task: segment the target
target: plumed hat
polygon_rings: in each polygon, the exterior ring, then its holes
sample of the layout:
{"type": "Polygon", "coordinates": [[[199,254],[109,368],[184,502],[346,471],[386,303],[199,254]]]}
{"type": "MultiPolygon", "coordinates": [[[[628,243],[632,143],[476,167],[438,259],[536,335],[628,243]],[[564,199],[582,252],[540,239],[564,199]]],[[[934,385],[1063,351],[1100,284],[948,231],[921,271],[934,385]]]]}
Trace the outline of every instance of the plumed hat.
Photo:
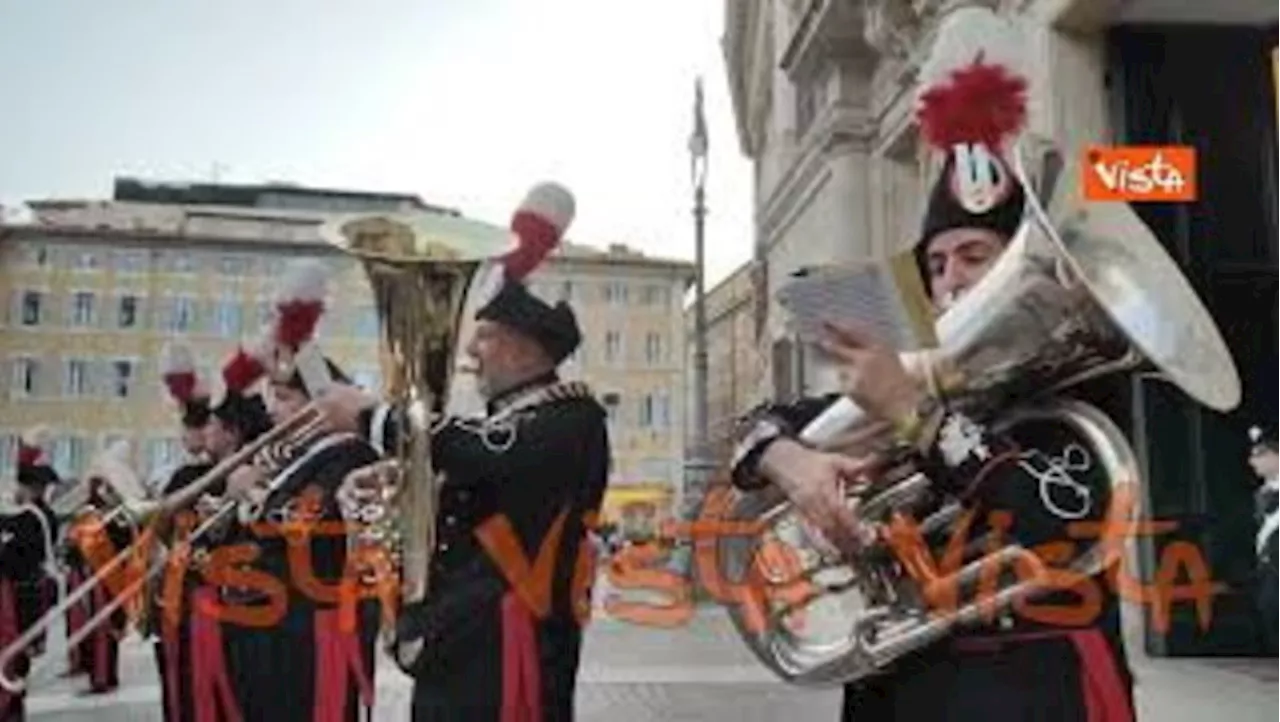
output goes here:
{"type": "Polygon", "coordinates": [[[239,346],[234,354],[223,364],[222,375],[224,385],[222,397],[212,401],[211,414],[227,425],[238,430],[247,443],[271,428],[272,423],[265,404],[260,395],[250,389],[265,376],[268,365],[272,362],[274,349],[273,329],[268,329],[256,343],[239,346]]]}
{"type": "Polygon", "coordinates": [[[479,310],[476,316],[477,320],[489,320],[511,328],[538,342],[557,365],[575,351],[581,340],[581,333],[574,313],[566,302],[560,301],[553,308],[530,292],[520,282],[507,282],[488,304],[479,310]]]}
{"type": "Polygon", "coordinates": [[[348,378],[337,365],[323,355],[315,338],[315,331],[326,309],[329,270],[317,260],[307,259],[292,262],[287,270],[274,302],[273,317],[271,381],[302,391],[309,397],[314,397],[332,382],[350,383],[348,378]]]}
{"type": "Polygon", "coordinates": [[[919,241],[915,248],[916,260],[926,284],[929,279],[926,257],[929,242],[939,233],[956,228],[984,228],[995,232],[1007,240],[1013,236],[1022,220],[1025,192],[1012,171],[1008,158],[1009,143],[1025,128],[1027,79],[1021,70],[1027,66],[1014,25],[987,8],[971,7],[953,11],[941,24],[933,50],[921,73],[922,86],[916,111],[922,137],[943,159],[942,171],[931,190],[919,241]]]}
{"type": "Polygon", "coordinates": [[[533,186],[527,193],[511,218],[510,229],[515,239],[515,247],[482,269],[477,277],[474,301],[476,309],[492,302],[506,284],[521,283],[540,266],[561,242],[576,213],[576,203],[572,194],[563,185],[544,181],[533,186]]]}
{"type": "Polygon", "coordinates": [[[181,410],[182,425],[187,428],[201,428],[208,422],[211,412],[210,393],[199,378],[195,367],[193,354],[187,346],[172,341],[163,348],[161,363],[161,378],[170,397],[181,410]]]}
{"type": "Polygon", "coordinates": [[[18,455],[17,482],[21,487],[38,488],[58,484],[60,480],[58,475],[50,464],[46,449],[49,433],[46,427],[41,426],[31,429],[19,438],[18,455]]]}

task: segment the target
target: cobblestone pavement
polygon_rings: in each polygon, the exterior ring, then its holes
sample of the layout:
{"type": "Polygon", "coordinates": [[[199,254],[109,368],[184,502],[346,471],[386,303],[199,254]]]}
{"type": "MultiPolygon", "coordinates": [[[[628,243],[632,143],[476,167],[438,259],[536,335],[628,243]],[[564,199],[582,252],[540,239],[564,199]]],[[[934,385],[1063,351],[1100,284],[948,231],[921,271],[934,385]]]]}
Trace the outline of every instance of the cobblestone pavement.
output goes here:
{"type": "MultiPolygon", "coordinates": [[[[838,719],[839,692],[796,689],[777,682],[750,656],[720,610],[711,606],[701,610],[693,622],[679,630],[645,627],[608,619],[594,622],[587,633],[577,704],[579,718],[586,721],[628,722],[718,720],[745,722],[782,720],[834,722],[838,719]]],[[[1233,722],[1274,721],[1277,717],[1277,665],[1275,660],[1152,660],[1140,657],[1134,660],[1141,720],[1171,722],[1226,718],[1233,722]]],[[[51,680],[42,682],[28,702],[30,720],[38,722],[86,722],[91,719],[143,722],[159,721],[159,692],[149,647],[130,639],[122,650],[122,689],[106,696],[80,696],[83,680],[51,680]]],[[[386,661],[379,669],[376,720],[408,720],[409,680],[386,661]]]]}

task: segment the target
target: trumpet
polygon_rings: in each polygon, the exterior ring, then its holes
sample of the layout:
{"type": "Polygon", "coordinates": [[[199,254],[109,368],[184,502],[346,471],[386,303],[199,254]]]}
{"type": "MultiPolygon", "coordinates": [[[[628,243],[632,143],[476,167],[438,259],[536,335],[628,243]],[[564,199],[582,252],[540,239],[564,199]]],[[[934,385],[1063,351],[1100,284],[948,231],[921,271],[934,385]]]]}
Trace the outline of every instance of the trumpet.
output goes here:
{"type": "MultiPolygon", "coordinates": [[[[256,465],[272,477],[290,461],[316,441],[324,432],[322,415],[314,404],[309,404],[296,414],[219,463],[192,484],[160,500],[124,499],[99,521],[102,525],[123,515],[133,527],[144,529],[132,544],[99,567],[91,577],[51,608],[30,627],[0,652],[0,687],[11,693],[22,693],[44,663],[57,655],[44,655],[39,664],[33,662],[24,679],[10,678],[10,670],[19,654],[27,650],[63,618],[64,612],[122,570],[123,566],[149,544],[158,524],[193,505],[216,484],[225,480],[233,471],[246,463],[256,465]]],[[[149,582],[165,568],[166,560],[162,559],[152,564],[141,578],[134,580],[68,639],[67,646],[73,648],[109,620],[114,612],[146,588],[149,582]]],[[[245,503],[239,499],[227,499],[182,542],[188,546],[218,528],[245,503]]]]}

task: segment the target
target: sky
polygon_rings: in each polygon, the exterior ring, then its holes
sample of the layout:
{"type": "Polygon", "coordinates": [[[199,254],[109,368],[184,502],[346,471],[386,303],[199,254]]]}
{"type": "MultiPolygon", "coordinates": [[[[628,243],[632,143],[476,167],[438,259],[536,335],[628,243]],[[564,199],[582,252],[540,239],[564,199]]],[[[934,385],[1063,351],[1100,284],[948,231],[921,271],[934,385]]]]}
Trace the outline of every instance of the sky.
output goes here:
{"type": "Polygon", "coordinates": [[[431,203],[457,208],[469,216],[504,225],[528,188],[543,179],[563,182],[577,197],[577,214],[567,239],[599,248],[620,242],[660,257],[695,259],[688,139],[693,126],[694,78],[704,78],[710,146],[707,192],[707,284],[714,284],[751,256],[752,169],[739,150],[721,47],[724,0],[217,0],[0,0],[0,205],[38,198],[109,198],[115,176],[182,182],[288,182],[309,186],[416,193],[431,203]]]}

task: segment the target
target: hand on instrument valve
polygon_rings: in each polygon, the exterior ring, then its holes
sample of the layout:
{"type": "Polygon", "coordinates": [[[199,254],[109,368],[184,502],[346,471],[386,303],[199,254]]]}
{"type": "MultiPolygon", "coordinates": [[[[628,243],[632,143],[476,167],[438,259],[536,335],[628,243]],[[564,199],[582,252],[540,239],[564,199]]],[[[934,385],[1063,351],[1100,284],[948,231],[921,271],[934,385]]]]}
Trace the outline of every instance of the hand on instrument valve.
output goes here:
{"type": "Polygon", "coordinates": [[[804,520],[813,526],[822,538],[813,538],[816,545],[844,556],[851,556],[874,540],[874,530],[858,522],[848,497],[850,491],[865,483],[864,475],[872,465],[871,460],[856,460],[846,456],[814,450],[789,439],[779,439],[769,445],[760,459],[760,468],[764,475],[776,483],[796,506],[804,520]]]}
{"type": "Polygon", "coordinates": [[[376,396],[358,387],[340,384],[335,384],[322,396],[314,401],[320,413],[325,430],[334,433],[350,432],[354,433],[359,431],[359,418],[361,412],[376,405],[379,400],[376,396]]]}
{"type": "Polygon", "coordinates": [[[265,480],[265,475],[256,465],[246,464],[239,467],[232,472],[227,480],[226,493],[228,497],[240,501],[251,501],[256,493],[261,491],[265,480]]]}

